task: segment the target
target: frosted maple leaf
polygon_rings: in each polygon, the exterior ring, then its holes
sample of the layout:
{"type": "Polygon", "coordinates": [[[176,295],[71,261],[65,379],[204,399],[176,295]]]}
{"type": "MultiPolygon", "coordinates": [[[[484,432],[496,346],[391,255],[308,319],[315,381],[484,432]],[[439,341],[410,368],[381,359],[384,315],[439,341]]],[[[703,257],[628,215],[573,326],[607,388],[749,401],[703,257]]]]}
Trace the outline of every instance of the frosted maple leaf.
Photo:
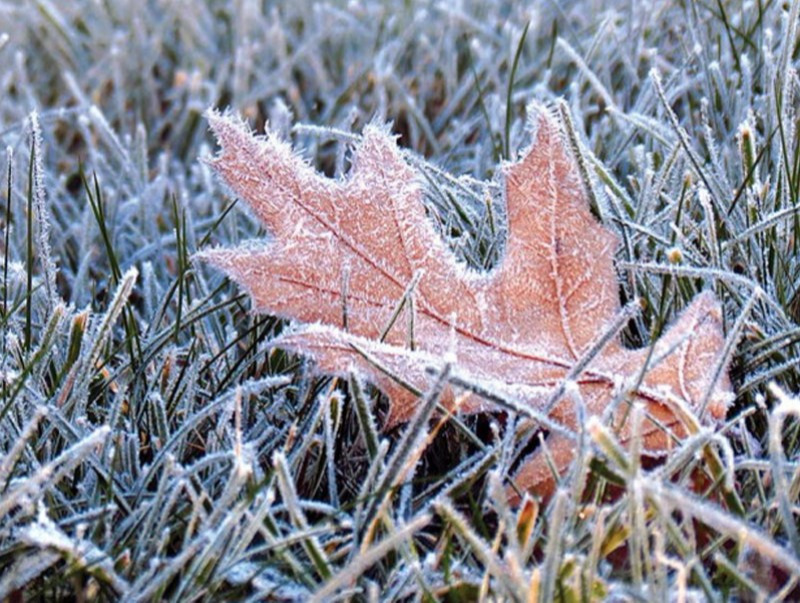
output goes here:
{"type": "MultiPolygon", "coordinates": [[[[320,372],[338,374],[359,371],[390,397],[391,405],[385,428],[409,419],[418,400],[406,385],[423,393],[433,380],[427,369],[441,364],[442,355],[452,355],[459,373],[526,408],[542,411],[568,431],[577,432],[574,397],[580,397],[588,414],[600,417],[614,399],[644,402],[648,417],[642,429],[645,449],[662,451],[687,432],[677,409],[706,409],[712,420],[723,418],[732,393],[726,374],[713,382],[723,346],[720,308],[710,292],[700,294],[650,350],[626,350],[615,337],[602,339],[621,313],[613,256],[618,240],[592,217],[583,184],[558,122],[544,107],[530,110],[533,143],[519,161],[502,166],[508,229],[505,253],[494,270],[479,273],[458,262],[425,214],[421,176],[407,164],[393,139],[380,126],[367,126],[354,152],[353,167],[346,179],[334,180],[320,175],[273,133],[257,138],[240,120],[213,112],[207,116],[222,149],[211,165],[266,226],[271,236],[261,248],[217,249],[202,252],[201,257],[226,272],[250,293],[255,311],[292,319],[296,325],[278,337],[273,345],[313,358],[320,372]],[[413,350],[410,343],[408,312],[413,312],[413,350]]],[[[514,479],[521,487],[541,492],[552,486],[552,474],[543,459],[535,455],[525,461],[514,479]]],[[[564,471],[573,457],[573,442],[562,433],[551,431],[547,443],[558,471],[564,471]]],[[[459,410],[465,414],[498,409],[494,404],[468,391],[459,396],[459,410]]],[[[628,404],[620,404],[613,417],[621,438],[629,437],[628,404]]],[[[453,400],[453,391],[445,392],[445,404],[453,400]]]]}

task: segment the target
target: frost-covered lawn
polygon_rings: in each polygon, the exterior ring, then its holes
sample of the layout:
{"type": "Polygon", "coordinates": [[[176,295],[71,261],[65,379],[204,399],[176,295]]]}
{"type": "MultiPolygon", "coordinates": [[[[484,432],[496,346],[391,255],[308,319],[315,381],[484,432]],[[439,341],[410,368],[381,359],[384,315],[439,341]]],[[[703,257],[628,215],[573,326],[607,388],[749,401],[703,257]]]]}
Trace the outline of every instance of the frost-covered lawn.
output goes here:
{"type": "Polygon", "coordinates": [[[797,518],[800,491],[800,325],[800,79],[797,72],[800,1],[696,2],[495,2],[291,2],[155,0],[0,0],[0,176],[3,260],[0,287],[0,600],[421,600],[589,600],[796,599],[800,594],[800,539],[797,518]],[[723,424],[705,422],[661,462],[639,460],[637,437],[621,444],[609,429],[578,430],[581,454],[553,497],[510,506],[506,487],[522,456],[538,448],[501,412],[422,423],[430,438],[404,425],[381,432],[389,403],[362,379],[318,377],[309,362],[273,348],[271,341],[287,323],[250,312],[250,299],[221,273],[191,258],[197,250],[269,236],[203,161],[217,152],[203,114],[208,107],[231,108],[260,131],[266,123],[328,177],[347,174],[353,145],[366,124],[390,122],[413,167],[424,175],[429,216],[457,256],[475,269],[490,269],[503,259],[506,225],[498,166],[528,144],[524,107],[533,100],[560,107],[574,128],[571,134],[598,218],[623,241],[615,256],[621,304],[640,297],[641,307],[621,333],[629,348],[646,348],[700,291],[712,290],[723,303],[727,369],[737,396],[723,424]]]}

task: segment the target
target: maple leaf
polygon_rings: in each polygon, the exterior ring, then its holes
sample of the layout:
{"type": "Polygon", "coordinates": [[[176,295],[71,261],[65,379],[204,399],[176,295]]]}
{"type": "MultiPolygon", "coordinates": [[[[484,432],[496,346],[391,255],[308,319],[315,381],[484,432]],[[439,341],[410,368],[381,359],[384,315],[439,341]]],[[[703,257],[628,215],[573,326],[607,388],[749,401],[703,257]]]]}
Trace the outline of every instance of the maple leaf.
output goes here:
{"type": "MultiPolygon", "coordinates": [[[[332,180],[317,173],[277,136],[255,137],[241,121],[212,111],[207,117],[222,149],[210,164],[245,202],[273,235],[260,247],[208,250],[199,256],[226,272],[250,293],[255,311],[292,319],[299,325],[278,336],[274,345],[312,357],[321,372],[343,374],[356,369],[389,395],[391,405],[385,428],[406,420],[413,414],[417,398],[410,390],[425,391],[433,378],[426,369],[441,365],[442,355],[453,354],[459,373],[526,408],[544,412],[565,430],[551,431],[546,443],[558,470],[564,471],[573,457],[574,443],[563,433],[578,431],[574,398],[581,398],[588,415],[601,416],[614,401],[641,401],[647,409],[642,441],[647,450],[666,450],[675,438],[686,436],[685,409],[705,408],[712,419],[723,418],[732,394],[726,374],[713,381],[723,348],[720,310],[712,294],[702,292],[651,349],[624,349],[613,326],[621,314],[613,257],[618,239],[592,217],[584,186],[558,122],[544,107],[531,109],[532,145],[519,161],[503,166],[508,232],[505,252],[498,266],[489,272],[475,272],[457,261],[426,215],[420,176],[405,162],[393,138],[378,126],[368,125],[354,153],[352,170],[346,179],[332,180]]],[[[521,487],[542,493],[553,485],[548,464],[536,457],[527,460],[514,478],[521,487]]],[[[484,397],[467,392],[459,396],[459,411],[470,413],[498,409],[484,397]]],[[[631,408],[619,403],[612,417],[622,439],[630,436],[625,420],[631,408]]],[[[450,390],[444,403],[454,401],[450,390]]]]}

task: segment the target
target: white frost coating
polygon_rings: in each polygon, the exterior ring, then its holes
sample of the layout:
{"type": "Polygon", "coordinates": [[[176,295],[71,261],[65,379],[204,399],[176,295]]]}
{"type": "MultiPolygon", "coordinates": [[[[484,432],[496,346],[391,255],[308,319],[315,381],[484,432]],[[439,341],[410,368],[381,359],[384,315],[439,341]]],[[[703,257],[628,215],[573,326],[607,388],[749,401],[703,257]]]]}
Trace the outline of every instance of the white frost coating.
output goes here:
{"type": "Polygon", "coordinates": [[[11,261],[8,266],[9,270],[9,278],[16,280],[20,280],[24,278],[26,274],[26,270],[24,264],[18,261],[11,261]]]}
{"type": "MultiPolygon", "coordinates": [[[[106,142],[106,143],[118,156],[121,166],[135,182],[137,181],[136,174],[130,168],[133,164],[129,153],[109,124],[102,112],[96,105],[92,105],[88,111],[88,118],[98,132],[106,142]]],[[[141,182],[136,183],[141,185],[141,182]]]]}
{"type": "Polygon", "coordinates": [[[225,579],[236,585],[245,585],[255,577],[259,573],[260,565],[246,561],[235,564],[225,574],[225,579]]]}
{"type": "Polygon", "coordinates": [[[87,366],[94,367],[98,360],[105,342],[110,335],[112,327],[122,312],[130,296],[134,286],[138,278],[138,271],[135,266],[127,270],[123,276],[106,313],[103,316],[95,332],[93,345],[89,348],[87,366]]]}
{"type": "Polygon", "coordinates": [[[28,445],[28,441],[38,427],[40,422],[49,412],[47,407],[42,406],[37,408],[32,417],[17,438],[13,445],[0,460],[0,484],[5,484],[10,476],[14,466],[23,449],[28,445]]]}
{"type": "Polygon", "coordinates": [[[573,379],[568,379],[564,381],[564,396],[569,399],[577,402],[582,400],[581,390],[577,382],[573,379]]]}
{"type": "Polygon", "coordinates": [[[37,231],[37,252],[44,275],[44,282],[48,312],[52,310],[59,300],[56,289],[56,266],[52,259],[50,243],[50,218],[46,202],[46,195],[43,180],[43,155],[41,130],[38,113],[34,110],[29,116],[32,151],[32,176],[33,208],[37,231]]]}
{"type": "Polygon", "coordinates": [[[69,468],[79,463],[95,448],[102,443],[110,432],[110,427],[106,425],[97,429],[88,436],[67,449],[55,459],[38,469],[35,474],[23,480],[14,480],[11,485],[0,499],[0,518],[6,514],[24,499],[28,497],[39,498],[44,495],[43,485],[51,481],[57,480],[65,474],[69,468]]]}
{"type": "MultiPolygon", "coordinates": [[[[197,256],[228,272],[252,297],[254,310],[310,326],[284,331],[272,344],[314,358],[317,370],[330,374],[357,373],[372,381],[393,400],[386,426],[410,420],[419,406],[413,394],[426,391],[443,360],[452,365],[451,382],[459,391],[447,387],[442,402],[467,414],[499,407],[525,414],[570,440],[580,428],[573,406],[610,418],[617,408],[613,401],[620,389],[678,411],[695,404],[704,390],[728,388],[727,382],[707,385],[708,376],[697,368],[717,358],[721,342],[718,308],[710,297],[700,295],[656,345],[658,372],[640,375],[647,350],[625,350],[614,328],[608,337],[600,337],[620,312],[614,256],[619,237],[595,220],[565,126],[553,112],[535,103],[529,108],[533,142],[518,161],[504,165],[507,244],[497,267],[490,272],[469,273],[442,241],[425,212],[419,171],[414,170],[382,127],[370,124],[356,147],[349,176],[334,180],[322,176],[272,133],[256,138],[241,120],[211,112],[207,115],[221,151],[211,163],[221,177],[249,206],[272,236],[264,250],[251,246],[206,251],[197,256]],[[684,404],[667,404],[676,396],[684,404]]],[[[556,447],[560,472],[568,462],[565,444],[556,447]]],[[[714,397],[714,417],[725,412],[714,397]]]]}
{"type": "Polygon", "coordinates": [[[119,594],[126,594],[130,588],[127,582],[116,573],[111,559],[91,542],[83,539],[80,528],[76,530],[76,539],[72,538],[60,529],[48,516],[44,503],[39,503],[36,522],[22,529],[20,535],[20,540],[30,546],[42,549],[53,549],[61,553],[73,564],[79,568],[91,568],[102,573],[103,577],[114,589],[119,594]]]}
{"type": "Polygon", "coordinates": [[[767,386],[770,392],[779,402],[779,406],[772,411],[778,415],[795,415],[800,417],[800,397],[795,397],[788,395],[776,382],[770,382],[767,386]]]}
{"type": "Polygon", "coordinates": [[[22,531],[22,540],[34,546],[44,548],[49,546],[61,550],[66,550],[70,548],[72,543],[69,539],[48,516],[44,504],[39,502],[36,523],[32,524],[22,531]]]}
{"type": "Polygon", "coordinates": [[[0,382],[8,385],[14,382],[19,376],[19,371],[12,369],[8,369],[0,371],[0,382]]]}

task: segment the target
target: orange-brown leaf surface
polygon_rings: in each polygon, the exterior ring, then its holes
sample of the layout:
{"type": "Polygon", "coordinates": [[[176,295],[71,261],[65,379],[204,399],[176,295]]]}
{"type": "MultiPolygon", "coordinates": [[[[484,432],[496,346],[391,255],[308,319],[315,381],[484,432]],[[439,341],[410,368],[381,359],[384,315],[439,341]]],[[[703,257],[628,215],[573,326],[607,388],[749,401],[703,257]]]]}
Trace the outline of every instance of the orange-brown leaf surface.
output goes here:
{"type": "MultiPolygon", "coordinates": [[[[352,170],[346,179],[333,180],[320,175],[275,136],[255,137],[241,121],[212,112],[208,117],[222,149],[211,165],[249,206],[271,234],[262,246],[204,251],[200,256],[226,272],[249,292],[256,311],[293,319],[298,324],[275,340],[275,345],[312,357],[321,371],[339,375],[355,369],[382,389],[392,399],[387,427],[410,418],[417,398],[401,382],[423,392],[431,378],[426,369],[441,365],[443,355],[452,358],[458,373],[522,407],[547,412],[552,420],[576,432],[575,398],[580,398],[589,415],[601,415],[614,400],[644,402],[649,417],[643,429],[645,447],[654,450],[669,448],[671,438],[685,436],[684,410],[706,406],[708,416],[723,418],[731,392],[726,376],[712,383],[723,345],[720,310],[712,294],[701,293],[655,344],[644,377],[639,379],[650,349],[626,350],[614,335],[602,346],[596,345],[621,317],[617,276],[612,262],[618,239],[592,217],[584,186],[558,121],[542,108],[531,110],[532,145],[519,161],[503,167],[508,230],[506,250],[496,269],[478,273],[458,263],[424,212],[421,177],[407,164],[392,138],[379,127],[368,126],[354,153],[352,170]],[[569,393],[553,400],[557,391],[569,393]]],[[[542,492],[553,484],[544,459],[529,458],[515,478],[520,487],[542,492]]],[[[559,471],[571,461],[573,442],[552,430],[547,443],[559,471]]],[[[459,395],[461,412],[477,412],[497,408],[477,394],[459,395]]],[[[626,417],[630,407],[622,402],[612,418],[626,417]]]]}

